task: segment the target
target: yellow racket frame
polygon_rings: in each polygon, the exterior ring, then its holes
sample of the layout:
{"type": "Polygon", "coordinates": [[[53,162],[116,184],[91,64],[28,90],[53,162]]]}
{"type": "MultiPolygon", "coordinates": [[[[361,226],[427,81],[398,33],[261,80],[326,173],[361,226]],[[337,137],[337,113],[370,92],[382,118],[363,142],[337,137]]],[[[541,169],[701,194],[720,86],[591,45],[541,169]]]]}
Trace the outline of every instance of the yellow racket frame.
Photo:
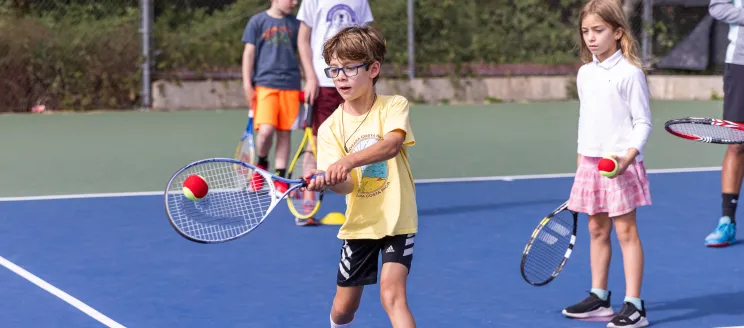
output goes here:
{"type": "MultiPolygon", "coordinates": [[[[288,178],[290,176],[298,162],[300,155],[304,152],[309,142],[312,154],[317,163],[317,151],[315,143],[313,140],[312,131],[312,114],[308,108],[310,107],[305,103],[304,99],[300,101],[305,105],[306,110],[305,113],[308,117],[305,121],[305,126],[303,138],[290,164],[287,174],[288,178]]],[[[302,219],[307,219],[312,217],[317,213],[321,206],[322,200],[322,195],[316,202],[314,208],[309,213],[301,214],[299,210],[295,208],[294,204],[292,201],[292,197],[287,197],[288,208],[295,217],[302,219]]]]}

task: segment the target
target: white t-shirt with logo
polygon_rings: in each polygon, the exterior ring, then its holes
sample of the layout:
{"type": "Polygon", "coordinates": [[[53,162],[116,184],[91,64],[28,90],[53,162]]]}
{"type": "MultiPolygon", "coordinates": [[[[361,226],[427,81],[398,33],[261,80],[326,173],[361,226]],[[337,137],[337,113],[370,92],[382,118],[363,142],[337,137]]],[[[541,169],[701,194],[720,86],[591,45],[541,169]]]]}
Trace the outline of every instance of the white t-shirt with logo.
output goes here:
{"type": "Polygon", "coordinates": [[[303,22],[307,25],[312,28],[311,39],[311,48],[313,59],[313,66],[321,87],[334,87],[332,79],[325,76],[324,69],[328,66],[322,56],[322,49],[324,42],[345,27],[357,25],[364,25],[373,22],[373,16],[368,1],[364,0],[303,0],[298,11],[297,19],[303,22]]]}

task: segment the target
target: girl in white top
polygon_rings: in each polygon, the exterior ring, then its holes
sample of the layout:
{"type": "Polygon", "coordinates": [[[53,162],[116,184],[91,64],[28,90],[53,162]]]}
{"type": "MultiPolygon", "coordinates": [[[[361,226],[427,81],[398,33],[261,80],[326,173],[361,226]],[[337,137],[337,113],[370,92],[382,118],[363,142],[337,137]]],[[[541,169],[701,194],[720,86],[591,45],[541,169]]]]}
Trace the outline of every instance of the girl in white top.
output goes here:
{"type": "Polygon", "coordinates": [[[640,297],[643,269],[643,251],[636,224],[636,207],[651,205],[649,185],[643,161],[643,149],[652,129],[647,83],[637,53],[637,49],[621,7],[616,0],[591,0],[583,8],[579,17],[581,44],[580,53],[584,64],[578,72],[577,86],[580,103],[580,113],[578,133],[578,167],[568,205],[570,210],[589,214],[590,250],[592,285],[590,296],[578,303],[563,310],[564,315],[574,318],[600,317],[616,315],[606,327],[644,327],[648,325],[644,304],[640,297]],[[621,311],[615,314],[612,308],[607,283],[611,253],[610,234],[614,224],[622,252],[626,284],[625,297],[621,311]],[[615,157],[619,165],[617,176],[610,178],[600,175],[596,165],[603,156],[615,157]]]}

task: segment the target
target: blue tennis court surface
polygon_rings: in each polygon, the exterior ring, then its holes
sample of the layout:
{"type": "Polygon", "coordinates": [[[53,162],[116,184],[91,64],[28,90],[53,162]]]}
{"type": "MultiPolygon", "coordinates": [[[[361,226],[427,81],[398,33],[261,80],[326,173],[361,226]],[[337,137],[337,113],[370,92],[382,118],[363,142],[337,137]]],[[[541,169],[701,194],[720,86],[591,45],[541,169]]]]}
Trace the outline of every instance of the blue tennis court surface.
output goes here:
{"type": "MultiPolygon", "coordinates": [[[[326,327],[334,291],[340,241],[335,237],[338,226],[296,227],[285,205],[253,233],[228,244],[203,245],[190,242],[177,235],[165,218],[162,195],[13,201],[0,202],[0,255],[121,325],[128,327],[326,327]]],[[[532,287],[522,280],[518,267],[524,244],[540,219],[567,198],[572,180],[564,177],[507,181],[482,181],[417,184],[420,220],[408,293],[418,327],[605,327],[605,323],[573,321],[559,314],[562,308],[584,298],[590,287],[589,251],[585,215],[581,215],[577,245],[565,270],[547,287],[532,287]]],[[[744,265],[739,244],[723,249],[705,249],[702,239],[714,228],[720,209],[720,171],[650,174],[653,206],[639,209],[639,226],[646,258],[643,293],[651,325],[661,327],[716,327],[744,325],[744,265]]],[[[4,292],[0,321],[15,327],[63,326],[68,327],[102,327],[102,323],[8,269],[0,269],[0,289],[4,292]]],[[[367,287],[354,327],[384,327],[390,325],[379,301],[378,285],[367,287]]],[[[610,281],[614,307],[619,310],[624,294],[622,255],[614,239],[610,281]]],[[[342,197],[331,195],[321,211],[340,210],[343,204],[342,197]]]]}

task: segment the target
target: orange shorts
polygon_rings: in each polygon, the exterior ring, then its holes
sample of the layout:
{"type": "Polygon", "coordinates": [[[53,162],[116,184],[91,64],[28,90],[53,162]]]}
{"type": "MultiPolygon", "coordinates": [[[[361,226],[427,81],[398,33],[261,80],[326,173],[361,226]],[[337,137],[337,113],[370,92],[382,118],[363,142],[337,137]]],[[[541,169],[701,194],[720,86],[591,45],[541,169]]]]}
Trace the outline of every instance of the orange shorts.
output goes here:
{"type": "Polygon", "coordinates": [[[252,107],[254,110],[254,125],[257,130],[261,124],[268,124],[273,126],[278,130],[292,130],[297,128],[298,115],[300,108],[300,90],[281,90],[257,86],[255,86],[252,102],[252,107]]]}

